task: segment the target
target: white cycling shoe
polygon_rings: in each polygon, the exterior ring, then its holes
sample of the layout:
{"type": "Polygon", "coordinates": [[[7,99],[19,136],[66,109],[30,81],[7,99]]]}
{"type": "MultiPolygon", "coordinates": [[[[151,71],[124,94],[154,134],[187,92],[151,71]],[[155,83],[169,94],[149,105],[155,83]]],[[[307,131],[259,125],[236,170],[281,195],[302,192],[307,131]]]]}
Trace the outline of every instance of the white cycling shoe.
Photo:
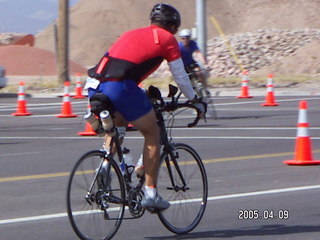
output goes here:
{"type": "Polygon", "coordinates": [[[146,198],[148,197],[144,196],[141,202],[141,206],[146,209],[155,210],[164,210],[170,207],[170,203],[167,201],[163,199],[157,194],[156,194],[155,198],[146,198]]]}

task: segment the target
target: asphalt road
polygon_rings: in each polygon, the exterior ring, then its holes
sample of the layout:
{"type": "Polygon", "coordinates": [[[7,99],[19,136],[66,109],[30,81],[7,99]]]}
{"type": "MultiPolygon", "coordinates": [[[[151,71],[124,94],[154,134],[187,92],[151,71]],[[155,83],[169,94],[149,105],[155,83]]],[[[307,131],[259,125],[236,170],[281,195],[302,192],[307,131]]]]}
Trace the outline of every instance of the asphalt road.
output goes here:
{"type": "MultiPolygon", "coordinates": [[[[124,221],[114,239],[128,239],[132,240],[151,239],[231,239],[235,240],[246,239],[319,239],[320,227],[320,181],[319,166],[286,166],[282,161],[294,158],[294,149],[297,129],[298,107],[299,100],[307,100],[309,105],[308,111],[309,131],[312,142],[312,152],[315,160],[320,159],[320,96],[281,96],[276,98],[280,106],[272,107],[261,107],[264,97],[256,97],[249,99],[238,99],[234,97],[219,97],[215,100],[218,119],[200,123],[197,128],[189,129],[185,127],[193,115],[182,113],[176,121],[173,135],[177,142],[187,143],[196,149],[204,161],[208,176],[209,188],[209,199],[206,212],[199,226],[188,235],[176,236],[165,229],[156,216],[147,213],[140,219],[124,221]],[[258,213],[258,219],[248,219],[252,213],[258,213]]],[[[62,98],[27,98],[27,109],[33,115],[25,117],[15,117],[10,114],[16,111],[16,98],[4,95],[0,97],[0,240],[30,239],[35,240],[77,239],[66,217],[65,197],[68,174],[76,160],[87,151],[100,148],[102,140],[96,137],[77,136],[77,132],[84,130],[84,123],[81,117],[87,106],[87,100],[72,100],[72,110],[80,117],[63,119],[55,116],[61,112],[62,98]]],[[[136,153],[136,159],[140,154],[143,140],[137,132],[128,132],[124,144],[136,153]]]]}

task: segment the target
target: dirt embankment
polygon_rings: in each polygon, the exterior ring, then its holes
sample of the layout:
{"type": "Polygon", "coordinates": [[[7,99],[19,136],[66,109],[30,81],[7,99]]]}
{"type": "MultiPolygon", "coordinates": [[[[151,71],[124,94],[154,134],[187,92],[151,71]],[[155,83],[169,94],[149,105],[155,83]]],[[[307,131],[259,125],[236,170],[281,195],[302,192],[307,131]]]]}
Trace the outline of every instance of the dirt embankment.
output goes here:
{"type": "MultiPolygon", "coordinates": [[[[154,0],[139,0],[139,2],[130,0],[93,0],[89,1],[83,0],[72,8],[70,16],[71,21],[70,28],[70,35],[71,59],[85,66],[90,66],[95,64],[110,45],[124,31],[134,28],[144,26],[149,24],[148,16],[153,5],[160,1],[154,0]]],[[[225,34],[236,34],[250,32],[267,28],[292,30],[297,29],[320,29],[320,0],[252,0],[211,0],[207,2],[207,17],[208,40],[209,40],[219,35],[209,18],[210,16],[214,16],[218,21],[225,34]]],[[[178,8],[182,16],[182,28],[190,28],[194,27],[195,19],[195,0],[169,0],[168,3],[178,8]]],[[[45,49],[53,50],[54,46],[53,41],[53,26],[47,26],[49,27],[37,36],[36,46],[45,49]]],[[[294,63],[292,60],[293,69],[299,69],[301,62],[294,63]]],[[[309,47],[316,47],[316,44],[309,47]]],[[[306,73],[303,69],[301,73],[306,73]]],[[[313,67],[305,67],[310,69],[313,67]]]]}

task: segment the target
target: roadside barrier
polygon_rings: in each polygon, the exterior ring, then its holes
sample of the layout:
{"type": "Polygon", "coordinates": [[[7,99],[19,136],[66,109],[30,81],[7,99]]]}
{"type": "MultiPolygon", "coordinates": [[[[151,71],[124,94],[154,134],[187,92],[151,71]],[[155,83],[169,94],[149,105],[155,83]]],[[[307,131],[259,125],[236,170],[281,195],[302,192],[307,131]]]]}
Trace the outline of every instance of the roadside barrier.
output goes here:
{"type": "Polygon", "coordinates": [[[61,112],[62,113],[58,115],[55,117],[62,118],[68,118],[77,117],[78,115],[72,113],[72,108],[70,100],[70,92],[69,94],[70,82],[68,81],[67,80],[64,84],[64,91],[63,102],[61,112]]]}
{"type": "Polygon", "coordinates": [[[241,92],[241,95],[237,97],[240,98],[251,98],[253,97],[249,95],[249,91],[248,82],[249,82],[248,71],[244,70],[242,74],[241,92]]]}
{"type": "Polygon", "coordinates": [[[11,115],[16,116],[28,116],[32,114],[28,112],[27,109],[26,105],[27,105],[25,98],[24,87],[24,83],[22,80],[19,84],[18,96],[17,103],[17,108],[16,112],[11,114],[11,115]]]}
{"type": "Polygon", "coordinates": [[[81,78],[82,74],[78,73],[76,75],[76,83],[75,96],[72,97],[75,99],[82,99],[86,97],[82,94],[82,83],[81,78]]]}
{"type": "Polygon", "coordinates": [[[294,160],[287,160],[282,162],[289,165],[315,165],[320,164],[320,160],[313,160],[312,151],[312,146],[311,139],[309,135],[309,126],[307,114],[307,110],[308,106],[307,101],[300,101],[299,108],[298,125],[296,141],[295,148],[295,156],[294,160]]]}
{"type": "Polygon", "coordinates": [[[267,92],[265,100],[265,103],[261,104],[261,106],[278,106],[278,103],[275,102],[275,98],[273,88],[274,87],[273,84],[273,75],[271,74],[268,75],[267,86],[267,92]]]}

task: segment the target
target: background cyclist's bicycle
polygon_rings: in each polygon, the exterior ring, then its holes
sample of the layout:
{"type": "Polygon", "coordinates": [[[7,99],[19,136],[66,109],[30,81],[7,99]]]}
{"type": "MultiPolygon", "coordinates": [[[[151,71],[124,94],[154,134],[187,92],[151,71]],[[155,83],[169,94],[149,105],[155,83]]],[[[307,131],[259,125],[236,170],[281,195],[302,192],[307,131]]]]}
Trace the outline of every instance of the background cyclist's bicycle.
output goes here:
{"type": "Polygon", "coordinates": [[[199,77],[199,74],[202,74],[206,81],[207,81],[208,70],[200,68],[197,64],[193,65],[193,64],[187,68],[187,72],[189,76],[189,78],[194,89],[198,96],[198,97],[202,98],[203,101],[207,103],[207,115],[205,115],[209,118],[217,119],[217,113],[214,105],[214,101],[209,89],[202,82],[199,77]]]}
{"type": "MultiPolygon", "coordinates": [[[[146,210],[140,206],[143,195],[144,176],[133,178],[132,166],[125,165],[123,150],[120,143],[121,137],[118,129],[114,127],[109,133],[113,136],[111,143],[102,150],[93,150],[83,155],[77,162],[71,172],[68,183],[67,192],[67,210],[69,219],[73,229],[80,239],[111,239],[116,233],[123,219],[133,219],[141,217],[146,210]],[[115,148],[115,152],[106,150],[115,148]]],[[[148,93],[153,102],[153,104],[161,131],[161,143],[162,147],[161,162],[157,188],[160,195],[172,205],[165,211],[154,211],[167,229],[176,234],[184,234],[193,230],[199,223],[205,211],[207,202],[208,188],[206,172],[201,158],[193,148],[183,143],[175,143],[171,135],[174,119],[177,114],[191,108],[197,110],[193,105],[187,102],[178,104],[178,96],[176,99],[177,88],[170,86],[169,96],[170,100],[166,101],[162,98],[159,89],[150,86],[148,93]]],[[[200,112],[198,111],[195,120],[187,126],[192,127],[196,125],[200,118],[200,112]]]]}

